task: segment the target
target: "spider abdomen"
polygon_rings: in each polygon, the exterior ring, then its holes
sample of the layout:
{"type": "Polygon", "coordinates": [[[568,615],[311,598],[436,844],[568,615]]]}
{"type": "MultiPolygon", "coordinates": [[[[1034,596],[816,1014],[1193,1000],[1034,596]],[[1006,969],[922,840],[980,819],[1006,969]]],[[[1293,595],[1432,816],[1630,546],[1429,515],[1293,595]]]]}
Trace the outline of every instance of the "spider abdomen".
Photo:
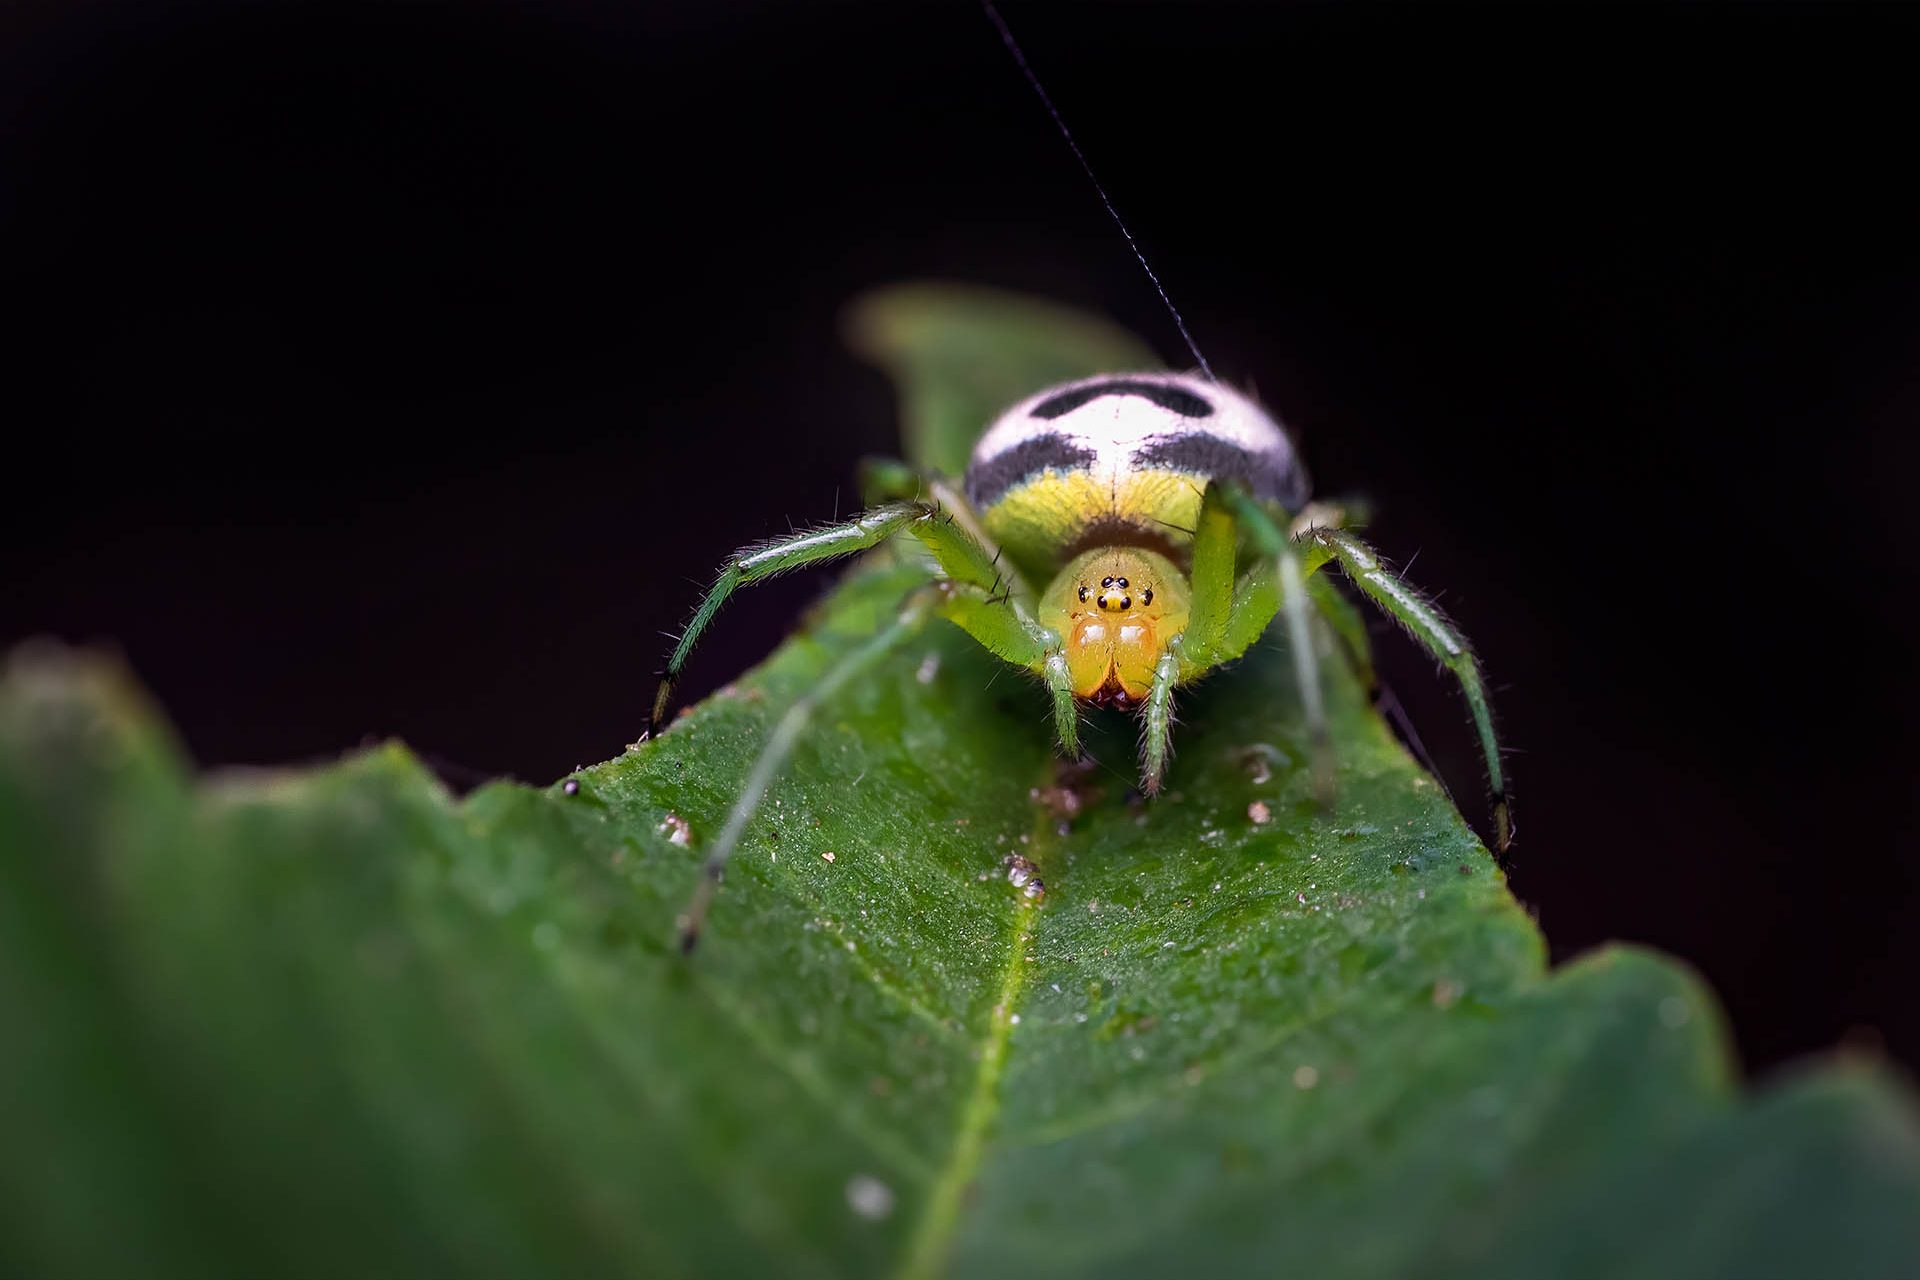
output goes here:
{"type": "Polygon", "coordinates": [[[1101,376],[1050,388],[1011,408],[992,425],[976,446],[966,474],[966,491],[990,535],[1019,563],[1051,570],[1088,545],[1134,542],[1180,551],[1189,542],[1207,480],[1238,480],[1256,496],[1297,510],[1308,494],[1308,478],[1287,435],[1274,419],[1246,396],[1196,376],[1164,372],[1101,376]]]}

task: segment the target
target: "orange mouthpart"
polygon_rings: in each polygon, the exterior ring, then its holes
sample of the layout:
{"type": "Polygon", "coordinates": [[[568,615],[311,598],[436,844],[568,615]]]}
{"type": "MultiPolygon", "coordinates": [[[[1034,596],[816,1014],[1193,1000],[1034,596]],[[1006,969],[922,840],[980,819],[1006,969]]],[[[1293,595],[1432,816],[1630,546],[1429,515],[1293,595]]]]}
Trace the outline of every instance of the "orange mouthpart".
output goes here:
{"type": "Polygon", "coordinates": [[[1127,616],[1092,611],[1074,616],[1067,647],[1067,657],[1076,696],[1103,705],[1127,708],[1146,699],[1159,653],[1153,621],[1130,610],[1127,616]]]}

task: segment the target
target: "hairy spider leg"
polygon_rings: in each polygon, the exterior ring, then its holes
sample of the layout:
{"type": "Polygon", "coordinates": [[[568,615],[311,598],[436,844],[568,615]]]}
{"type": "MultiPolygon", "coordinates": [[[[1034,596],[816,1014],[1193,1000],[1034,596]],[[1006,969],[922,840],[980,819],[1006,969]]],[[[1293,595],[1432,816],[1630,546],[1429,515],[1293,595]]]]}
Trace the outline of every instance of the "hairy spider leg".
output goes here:
{"type": "Polygon", "coordinates": [[[1170,754],[1173,720],[1173,691],[1178,683],[1182,662],[1179,638],[1175,637],[1155,664],[1144,707],[1141,750],[1142,767],[1141,788],[1147,796],[1157,795],[1161,788],[1170,754]]]}
{"type": "Polygon", "coordinates": [[[1212,485],[1208,492],[1217,491],[1251,544],[1274,565],[1278,589],[1278,607],[1285,618],[1296,681],[1309,736],[1313,792],[1322,807],[1331,807],[1335,793],[1334,756],[1312,630],[1314,601],[1305,584],[1309,573],[1286,530],[1286,521],[1278,519],[1237,485],[1212,485]]]}
{"type": "MultiPolygon", "coordinates": [[[[1159,789],[1171,748],[1173,690],[1246,653],[1283,609],[1278,575],[1283,556],[1262,554],[1237,579],[1234,575],[1244,530],[1227,486],[1215,482],[1204,493],[1194,533],[1192,568],[1192,606],[1188,628],[1170,643],[1168,658],[1157,667],[1145,708],[1142,752],[1144,785],[1150,794],[1159,789]]],[[[1323,581],[1308,580],[1305,594],[1326,613],[1344,644],[1354,647],[1348,657],[1363,678],[1371,679],[1364,633],[1351,606],[1323,581]]],[[[1304,662],[1295,657],[1296,680],[1302,680],[1302,703],[1311,724],[1316,706],[1321,708],[1317,654],[1309,651],[1304,662]]],[[[1332,801],[1330,746],[1312,783],[1323,804],[1332,801]]]]}
{"type": "Polygon", "coordinates": [[[1308,571],[1336,561],[1359,590],[1397,622],[1456,676],[1465,695],[1484,756],[1491,796],[1497,848],[1504,853],[1511,845],[1512,825],[1499,744],[1493,725],[1491,710],[1476,660],[1465,638],[1428,599],[1388,569],[1371,546],[1346,530],[1318,527],[1302,531],[1301,541],[1309,546],[1308,571]]]}
{"type": "Polygon", "coordinates": [[[686,909],[677,922],[681,953],[690,954],[697,944],[727,864],[747,826],[804,731],[816,708],[855,676],[909,642],[919,632],[937,600],[931,588],[917,589],[890,625],[836,663],[783,714],[750,771],[722,829],[703,864],[703,874],[686,909]]]}
{"type": "MultiPolygon", "coordinates": [[[[1312,574],[1308,580],[1308,591],[1331,626],[1344,660],[1370,700],[1393,725],[1421,765],[1432,773],[1451,799],[1451,793],[1403,705],[1381,679],[1375,667],[1366,622],[1359,610],[1328,574],[1312,574]]],[[[1314,527],[1357,529],[1369,509],[1364,500],[1315,501],[1294,518],[1292,527],[1297,536],[1314,527]]]]}
{"type": "Polygon", "coordinates": [[[1234,575],[1238,537],[1233,516],[1223,503],[1216,485],[1209,485],[1202,497],[1191,554],[1189,618],[1185,630],[1169,642],[1154,671],[1143,714],[1142,789],[1149,795],[1159,793],[1171,747],[1173,690],[1244,651],[1244,645],[1230,654],[1223,651],[1234,620],[1236,584],[1234,575]]]}
{"type": "Polygon", "coordinates": [[[1222,662],[1221,650],[1233,620],[1236,560],[1239,537],[1234,515],[1224,502],[1221,485],[1209,484],[1203,493],[1191,550],[1191,599],[1188,624],[1179,641],[1184,660],[1182,674],[1190,679],[1222,662]]]}
{"type": "MultiPolygon", "coordinates": [[[[859,483],[863,499],[871,506],[904,501],[930,500],[949,513],[960,526],[993,555],[996,565],[1000,561],[1001,549],[987,532],[979,516],[962,492],[942,476],[922,472],[898,459],[870,457],[862,460],[859,469],[859,483]]],[[[1033,602],[1032,585],[1020,574],[1010,573],[1004,576],[1007,589],[1022,597],[1030,607],[1033,602]]]]}
{"type": "Polygon", "coordinates": [[[828,563],[875,547],[897,533],[910,532],[931,551],[943,574],[955,580],[977,584],[991,592],[1008,587],[1009,579],[998,563],[999,555],[934,502],[906,501],[875,507],[854,518],[743,548],[727,561],[680,636],[664,668],[651,711],[647,733],[663,723],[673,689],[697,641],[735,589],[796,569],[828,563]]]}
{"type": "MultiPolygon", "coordinates": [[[[1308,570],[1307,592],[1331,628],[1344,658],[1371,700],[1377,700],[1383,692],[1374,667],[1365,617],[1329,577],[1317,576],[1308,570]]],[[[1314,499],[1294,515],[1289,528],[1297,545],[1300,535],[1312,528],[1355,529],[1364,525],[1371,513],[1371,503],[1363,497],[1347,497],[1336,500],[1314,499]]]]}
{"type": "Polygon", "coordinates": [[[852,519],[743,548],[728,559],[681,634],[660,676],[647,728],[648,734],[663,723],[674,685],[699,638],[735,589],[799,568],[826,563],[872,548],[920,519],[924,520],[933,509],[927,503],[901,502],[869,510],[852,519]]]}
{"type": "Polygon", "coordinates": [[[995,597],[979,584],[942,579],[915,590],[889,625],[839,660],[784,713],[756,759],[703,866],[702,877],[677,925],[682,954],[691,953],[697,944],[726,867],[746,829],[819,706],[849,682],[910,642],[934,614],[949,619],[1002,659],[1048,676],[1058,708],[1063,702],[1070,717],[1075,709],[1058,638],[1002,596],[995,597]],[[1055,657],[1062,680],[1057,685],[1047,669],[1055,657]]]}

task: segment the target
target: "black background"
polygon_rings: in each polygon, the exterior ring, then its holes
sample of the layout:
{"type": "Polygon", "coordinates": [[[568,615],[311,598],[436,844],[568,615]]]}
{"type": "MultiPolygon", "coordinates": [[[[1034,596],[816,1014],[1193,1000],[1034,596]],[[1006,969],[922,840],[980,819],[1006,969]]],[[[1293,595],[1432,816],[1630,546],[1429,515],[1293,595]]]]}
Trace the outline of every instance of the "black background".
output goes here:
{"type": "MultiPolygon", "coordinates": [[[[208,764],[321,760],[371,737],[403,735],[461,785],[498,772],[538,781],[617,752],[637,731],[664,640],[729,547],[848,507],[854,458],[893,447],[889,389],[839,347],[836,311],[865,285],[918,276],[992,282],[1107,311],[1184,363],[1173,328],[977,9],[944,5],[118,3],[9,5],[0,50],[0,270],[4,270],[6,468],[0,642],[43,633],[116,644],[208,764]]],[[[1470,9],[1011,4],[1007,14],[1221,374],[1254,387],[1294,427],[1323,491],[1370,494],[1380,545],[1436,590],[1481,647],[1511,744],[1521,831],[1511,877],[1562,957],[1613,936],[1658,944],[1700,967],[1723,996],[1750,1068],[1851,1039],[1919,1064],[1913,632],[1916,302],[1911,8],[1470,9]]],[[[1389,679],[1463,798],[1478,773],[1457,699],[1401,641],[1382,635],[1389,679]]],[[[694,695],[770,649],[821,582],[785,581],[730,610],[691,672],[694,695]]]]}

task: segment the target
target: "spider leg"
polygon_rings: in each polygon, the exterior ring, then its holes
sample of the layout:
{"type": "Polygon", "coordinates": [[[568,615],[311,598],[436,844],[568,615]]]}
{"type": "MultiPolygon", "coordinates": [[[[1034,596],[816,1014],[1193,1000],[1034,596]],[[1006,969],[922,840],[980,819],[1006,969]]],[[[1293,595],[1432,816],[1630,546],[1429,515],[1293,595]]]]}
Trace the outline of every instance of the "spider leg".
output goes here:
{"type": "MultiPolygon", "coordinates": [[[[950,515],[956,523],[984,549],[994,564],[1000,564],[1000,552],[964,494],[943,477],[918,471],[908,464],[894,459],[868,458],[860,463],[859,481],[863,496],[870,505],[903,501],[932,501],[950,515]]],[[[1002,575],[1003,586],[1026,596],[1028,604],[1032,602],[1032,587],[1018,575],[1009,572],[1002,575]]]]}
{"type": "Polygon", "coordinates": [[[1180,637],[1175,637],[1156,664],[1145,705],[1142,750],[1142,790],[1149,796],[1159,793],[1170,753],[1172,726],[1172,693],[1185,665],[1180,637]]]}
{"type": "Polygon", "coordinates": [[[646,733],[663,723],[673,688],[699,638],[734,590],[790,570],[822,564],[871,549],[898,533],[909,532],[927,547],[944,575],[956,581],[978,585],[989,591],[1008,587],[1028,596],[1031,590],[1001,566],[999,553],[969,526],[978,527],[963,499],[942,482],[929,481],[929,489],[937,502],[911,501],[873,508],[850,520],[817,528],[742,549],[725,564],[680,636],[661,675],[646,733]],[[943,509],[938,500],[951,500],[958,506],[943,509]]]}
{"type": "Polygon", "coordinates": [[[1209,484],[1203,495],[1194,533],[1190,576],[1191,596],[1187,626],[1180,637],[1181,674],[1194,677],[1226,660],[1220,655],[1235,617],[1235,566],[1239,539],[1236,518],[1222,485],[1209,484]]]}
{"type": "Polygon", "coordinates": [[[872,463],[862,481],[873,489],[899,491],[907,484],[934,503],[934,514],[905,528],[930,550],[945,576],[945,596],[940,612],[1004,661],[1025,668],[1045,681],[1052,699],[1056,735],[1063,752],[1070,758],[1079,757],[1078,708],[1061,638],[1035,620],[1031,612],[1035,596],[1032,584],[1005,560],[964,495],[943,478],[918,474],[903,463],[872,463]],[[961,586],[981,589],[980,593],[955,590],[961,586]]]}
{"type": "MultiPolygon", "coordinates": [[[[1403,706],[1380,677],[1372,659],[1371,644],[1364,618],[1349,597],[1327,576],[1313,572],[1326,552],[1317,546],[1309,550],[1308,590],[1339,642],[1340,651],[1353,675],[1360,683],[1371,703],[1387,718],[1418,761],[1446,790],[1446,784],[1403,706]]],[[[1353,528],[1357,522],[1352,508],[1345,504],[1314,501],[1293,521],[1296,540],[1317,527],[1353,528]]]]}
{"type": "Polygon", "coordinates": [[[1355,535],[1340,529],[1320,528],[1305,531],[1302,539],[1317,551],[1315,568],[1329,558],[1337,562],[1362,593],[1398,622],[1456,676],[1464,692],[1483,751],[1491,793],[1497,848],[1504,853],[1511,844],[1512,827],[1499,745],[1492,723],[1491,710],[1476,660],[1466,640],[1433,604],[1384,565],[1373,549],[1355,535]]]}
{"type": "Polygon", "coordinates": [[[1334,758],[1312,629],[1313,602],[1306,588],[1307,571],[1282,522],[1276,520],[1267,509],[1238,487],[1223,487],[1223,494],[1253,546],[1273,560],[1278,588],[1279,609],[1285,618],[1296,681],[1309,734],[1313,792],[1323,807],[1331,807],[1334,796],[1334,758]]]}
{"type": "Polygon", "coordinates": [[[1174,687],[1196,678],[1234,655],[1223,652],[1235,620],[1235,564],[1238,539],[1236,521],[1222,487],[1212,483],[1205,489],[1193,534],[1192,567],[1189,577],[1191,595],[1186,629],[1168,640],[1166,651],[1156,663],[1144,706],[1141,751],[1141,790],[1151,796],[1160,791],[1171,750],[1174,687]]]}
{"type": "Polygon", "coordinates": [[[946,582],[938,584],[943,597],[939,612],[1001,660],[1041,676],[1048,688],[1053,706],[1056,733],[1063,753],[1071,759],[1079,756],[1078,709],[1061,637],[1037,621],[1020,601],[973,584],[946,582]]]}
{"type": "Polygon", "coordinates": [[[849,681],[911,641],[920,631],[940,599],[937,585],[915,590],[893,622],[830,667],[781,717],[753,765],[721,831],[703,864],[702,877],[677,925],[680,950],[688,955],[695,949],[725,869],[744,832],[819,706],[849,681]]]}
{"type": "Polygon", "coordinates": [[[672,691],[689,656],[707,626],[736,589],[794,569],[830,562],[871,548],[934,512],[927,503],[908,502],[875,508],[852,519],[743,548],[727,561],[681,634],[661,674],[647,729],[663,723],[672,691]]]}
{"type": "MultiPolygon", "coordinates": [[[[1173,690],[1244,654],[1265,632],[1281,608],[1274,576],[1274,561],[1262,557],[1236,580],[1231,575],[1235,563],[1230,552],[1237,537],[1228,541],[1229,553],[1218,566],[1210,565],[1207,557],[1196,553],[1193,577],[1194,603],[1187,631],[1170,639],[1167,655],[1157,665],[1146,703],[1142,747],[1142,789],[1149,795],[1158,793],[1171,752],[1173,690]],[[1203,617],[1197,634],[1192,620],[1211,609],[1213,617],[1203,617]],[[1223,598],[1227,601],[1223,610],[1217,602],[1223,598]]],[[[1309,579],[1309,591],[1319,584],[1309,579]]]]}

